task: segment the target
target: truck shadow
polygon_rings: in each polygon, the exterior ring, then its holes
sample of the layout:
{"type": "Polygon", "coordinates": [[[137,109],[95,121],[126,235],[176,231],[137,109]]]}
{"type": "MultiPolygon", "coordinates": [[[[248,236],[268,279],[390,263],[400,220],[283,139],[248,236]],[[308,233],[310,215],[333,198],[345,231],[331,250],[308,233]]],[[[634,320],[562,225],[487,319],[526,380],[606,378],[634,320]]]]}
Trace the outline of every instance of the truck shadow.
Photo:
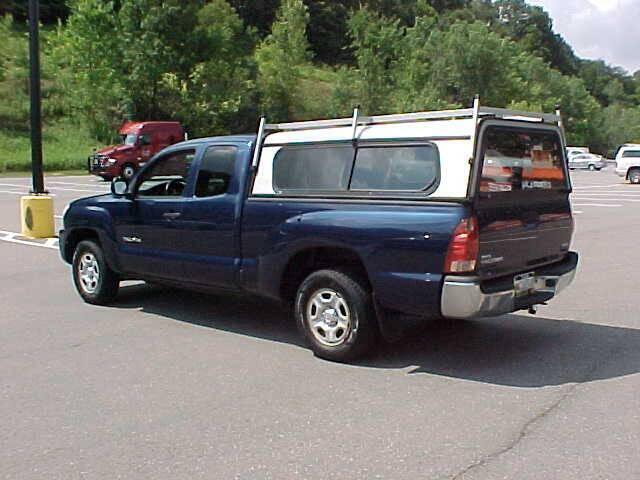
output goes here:
{"type": "MultiPolygon", "coordinates": [[[[625,376],[640,372],[640,329],[584,323],[572,320],[556,320],[535,316],[513,314],[495,318],[462,322],[432,322],[394,344],[382,344],[375,354],[354,364],[363,367],[389,369],[410,369],[409,374],[429,374],[499,385],[528,388],[587,382],[625,376]]],[[[298,335],[294,321],[288,313],[276,304],[255,298],[209,295],[142,285],[123,288],[115,308],[141,308],[143,311],[179,321],[272,341],[304,346],[298,335]]]]}

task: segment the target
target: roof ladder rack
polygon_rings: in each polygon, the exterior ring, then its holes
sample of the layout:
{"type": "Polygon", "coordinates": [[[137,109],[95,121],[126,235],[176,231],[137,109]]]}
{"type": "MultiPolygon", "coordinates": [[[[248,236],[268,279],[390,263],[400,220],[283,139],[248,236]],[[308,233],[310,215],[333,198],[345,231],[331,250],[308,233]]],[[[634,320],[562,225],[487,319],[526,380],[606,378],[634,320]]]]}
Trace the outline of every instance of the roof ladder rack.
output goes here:
{"type": "Polygon", "coordinates": [[[354,109],[352,117],[347,118],[281,123],[266,123],[266,116],[261,116],[252,164],[254,168],[258,165],[261,150],[266,133],[273,132],[295,131],[345,127],[352,127],[351,138],[356,141],[358,126],[366,126],[407,123],[426,121],[465,119],[472,119],[476,125],[482,117],[486,117],[533,122],[547,124],[555,124],[563,128],[562,119],[559,109],[554,113],[536,113],[502,108],[482,107],[478,96],[475,96],[473,108],[457,109],[452,109],[436,111],[386,115],[360,116],[358,105],[354,109]]]}

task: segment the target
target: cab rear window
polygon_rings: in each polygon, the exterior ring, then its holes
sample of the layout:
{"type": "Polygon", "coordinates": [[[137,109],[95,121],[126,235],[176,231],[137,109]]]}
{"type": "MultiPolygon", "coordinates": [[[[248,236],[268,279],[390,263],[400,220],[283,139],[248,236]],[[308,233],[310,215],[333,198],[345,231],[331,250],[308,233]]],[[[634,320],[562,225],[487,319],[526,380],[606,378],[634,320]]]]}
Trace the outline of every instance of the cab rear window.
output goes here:
{"type": "Polygon", "coordinates": [[[527,130],[505,127],[489,127],[486,131],[484,140],[483,163],[480,185],[480,193],[562,189],[567,186],[562,145],[559,135],[555,132],[538,130],[527,130]]]}

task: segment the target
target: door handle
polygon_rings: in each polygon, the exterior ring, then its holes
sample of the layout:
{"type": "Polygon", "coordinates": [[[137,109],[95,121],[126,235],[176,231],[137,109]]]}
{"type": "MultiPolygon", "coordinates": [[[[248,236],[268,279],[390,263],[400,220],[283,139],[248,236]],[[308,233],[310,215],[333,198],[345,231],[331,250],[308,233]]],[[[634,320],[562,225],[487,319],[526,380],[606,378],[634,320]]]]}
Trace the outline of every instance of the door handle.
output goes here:
{"type": "Polygon", "coordinates": [[[123,236],[122,239],[125,243],[142,243],[142,239],[140,237],[134,236],[123,236]]]}
{"type": "Polygon", "coordinates": [[[174,220],[180,217],[182,213],[178,212],[166,212],[162,214],[164,218],[170,220],[174,220]]]}

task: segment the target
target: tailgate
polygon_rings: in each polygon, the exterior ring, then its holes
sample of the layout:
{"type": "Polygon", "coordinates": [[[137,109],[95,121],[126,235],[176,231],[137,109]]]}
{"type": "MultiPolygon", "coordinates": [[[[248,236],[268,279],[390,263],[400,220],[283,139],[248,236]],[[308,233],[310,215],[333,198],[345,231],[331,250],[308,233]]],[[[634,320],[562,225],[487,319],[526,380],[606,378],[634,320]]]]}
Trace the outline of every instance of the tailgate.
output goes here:
{"type": "Polygon", "coordinates": [[[482,147],[482,165],[475,205],[479,228],[479,258],[478,273],[483,278],[491,278],[518,272],[524,272],[561,260],[568,253],[573,231],[573,225],[569,197],[569,187],[561,138],[558,130],[554,127],[529,126],[517,127],[490,124],[484,131],[482,147]]]}

